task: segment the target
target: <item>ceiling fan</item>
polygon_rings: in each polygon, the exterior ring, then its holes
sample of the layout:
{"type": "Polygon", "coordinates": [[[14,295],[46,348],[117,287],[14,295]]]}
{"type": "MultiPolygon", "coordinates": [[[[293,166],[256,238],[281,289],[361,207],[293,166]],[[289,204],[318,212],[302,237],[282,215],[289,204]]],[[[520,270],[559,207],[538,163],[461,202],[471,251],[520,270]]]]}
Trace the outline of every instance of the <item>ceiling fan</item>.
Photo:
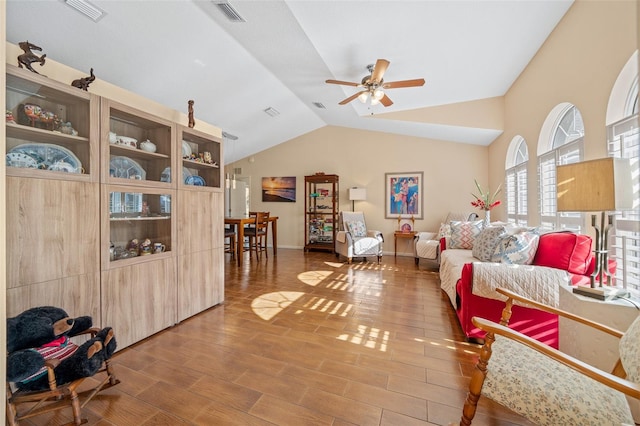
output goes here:
{"type": "Polygon", "coordinates": [[[375,65],[373,64],[366,66],[370,74],[362,78],[361,83],[348,82],[329,79],[326,83],[352,86],[361,88],[361,91],[339,102],[340,105],[345,105],[358,97],[364,103],[370,98],[372,106],[380,103],[387,107],[393,104],[390,98],[384,93],[384,89],[424,86],[425,82],[423,78],[418,79],[389,82],[384,82],[383,76],[390,63],[387,59],[378,59],[375,65]]]}

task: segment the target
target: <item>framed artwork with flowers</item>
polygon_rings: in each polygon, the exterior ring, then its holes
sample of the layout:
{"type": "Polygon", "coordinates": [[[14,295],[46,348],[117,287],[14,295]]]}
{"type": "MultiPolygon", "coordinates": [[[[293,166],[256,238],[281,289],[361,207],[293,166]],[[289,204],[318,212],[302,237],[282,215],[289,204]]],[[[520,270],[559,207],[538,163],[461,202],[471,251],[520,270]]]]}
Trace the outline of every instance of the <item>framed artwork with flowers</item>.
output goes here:
{"type": "Polygon", "coordinates": [[[404,218],[423,219],[423,172],[407,172],[405,173],[385,173],[385,218],[404,218]]]}

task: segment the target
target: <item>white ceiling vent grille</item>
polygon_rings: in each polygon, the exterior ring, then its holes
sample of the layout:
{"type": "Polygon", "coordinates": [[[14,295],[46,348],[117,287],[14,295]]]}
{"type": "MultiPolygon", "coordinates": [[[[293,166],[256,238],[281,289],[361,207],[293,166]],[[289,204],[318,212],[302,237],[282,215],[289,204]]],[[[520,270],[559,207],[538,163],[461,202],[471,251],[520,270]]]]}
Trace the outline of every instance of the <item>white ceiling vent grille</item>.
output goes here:
{"type": "Polygon", "coordinates": [[[272,107],[269,107],[263,110],[266,114],[267,114],[272,117],[276,117],[276,116],[280,115],[280,112],[276,110],[276,109],[272,107]]]}
{"type": "Polygon", "coordinates": [[[230,22],[247,22],[226,0],[213,0],[213,2],[218,8],[227,18],[230,22]]]}
{"type": "Polygon", "coordinates": [[[85,0],[63,0],[66,4],[77,11],[81,13],[95,22],[97,22],[107,14],[102,10],[85,0]]]}
{"type": "Polygon", "coordinates": [[[320,109],[326,109],[326,107],[320,102],[312,102],[312,104],[316,107],[320,109]]]}
{"type": "Polygon", "coordinates": [[[230,140],[237,140],[238,138],[238,136],[228,133],[225,131],[223,131],[222,134],[223,137],[230,140]]]}

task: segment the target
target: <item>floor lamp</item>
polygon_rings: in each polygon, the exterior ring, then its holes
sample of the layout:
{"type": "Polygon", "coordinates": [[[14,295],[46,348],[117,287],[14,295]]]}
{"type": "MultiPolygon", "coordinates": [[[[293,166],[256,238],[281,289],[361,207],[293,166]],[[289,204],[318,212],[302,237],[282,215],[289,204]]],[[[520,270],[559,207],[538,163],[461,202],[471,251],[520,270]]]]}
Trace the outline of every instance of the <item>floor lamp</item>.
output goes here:
{"type": "Polygon", "coordinates": [[[366,200],[366,188],[362,188],[352,187],[353,188],[349,188],[348,193],[349,200],[352,201],[352,211],[355,211],[355,201],[362,201],[366,200]]]}
{"type": "Polygon", "coordinates": [[[592,213],[591,223],[595,230],[595,269],[591,277],[591,288],[578,287],[574,288],[574,293],[605,300],[621,295],[625,292],[613,287],[603,287],[604,281],[608,285],[612,285],[612,278],[608,265],[608,233],[613,224],[614,212],[633,209],[631,166],[628,159],[609,158],[557,166],[556,172],[557,192],[557,212],[600,212],[600,222],[598,226],[597,215],[592,213]]]}

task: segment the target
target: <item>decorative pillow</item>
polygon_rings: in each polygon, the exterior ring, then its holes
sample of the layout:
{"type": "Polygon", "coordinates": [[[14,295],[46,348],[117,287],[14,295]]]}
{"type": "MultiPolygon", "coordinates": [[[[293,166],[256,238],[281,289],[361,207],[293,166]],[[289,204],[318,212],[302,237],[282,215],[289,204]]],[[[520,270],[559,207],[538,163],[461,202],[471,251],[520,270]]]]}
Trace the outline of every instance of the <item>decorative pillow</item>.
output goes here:
{"type": "Polygon", "coordinates": [[[493,225],[484,228],[475,240],[473,244],[472,253],[474,257],[484,262],[500,262],[500,255],[495,255],[496,248],[507,234],[505,226],[493,226],[493,225]]]}
{"type": "Polygon", "coordinates": [[[472,249],[475,240],[482,230],[483,221],[474,221],[470,222],[466,221],[450,221],[451,232],[451,236],[447,243],[447,248],[456,249],[472,249]]]}
{"type": "Polygon", "coordinates": [[[494,256],[499,257],[502,263],[513,264],[532,264],[536,254],[540,238],[539,233],[527,231],[522,231],[502,239],[495,249],[494,256]]]}
{"type": "Polygon", "coordinates": [[[543,234],[540,238],[540,248],[534,260],[533,264],[540,266],[545,266],[564,270],[576,274],[585,274],[589,267],[591,256],[592,238],[586,235],[563,231],[565,232],[554,232],[543,234]]]}
{"type": "Polygon", "coordinates": [[[354,238],[355,237],[365,237],[367,234],[366,228],[364,222],[360,221],[349,221],[351,222],[347,222],[347,226],[348,230],[354,238]]]}
{"type": "Polygon", "coordinates": [[[451,235],[451,228],[449,224],[447,223],[441,223],[438,233],[437,237],[437,241],[443,238],[449,238],[451,235]]]}

